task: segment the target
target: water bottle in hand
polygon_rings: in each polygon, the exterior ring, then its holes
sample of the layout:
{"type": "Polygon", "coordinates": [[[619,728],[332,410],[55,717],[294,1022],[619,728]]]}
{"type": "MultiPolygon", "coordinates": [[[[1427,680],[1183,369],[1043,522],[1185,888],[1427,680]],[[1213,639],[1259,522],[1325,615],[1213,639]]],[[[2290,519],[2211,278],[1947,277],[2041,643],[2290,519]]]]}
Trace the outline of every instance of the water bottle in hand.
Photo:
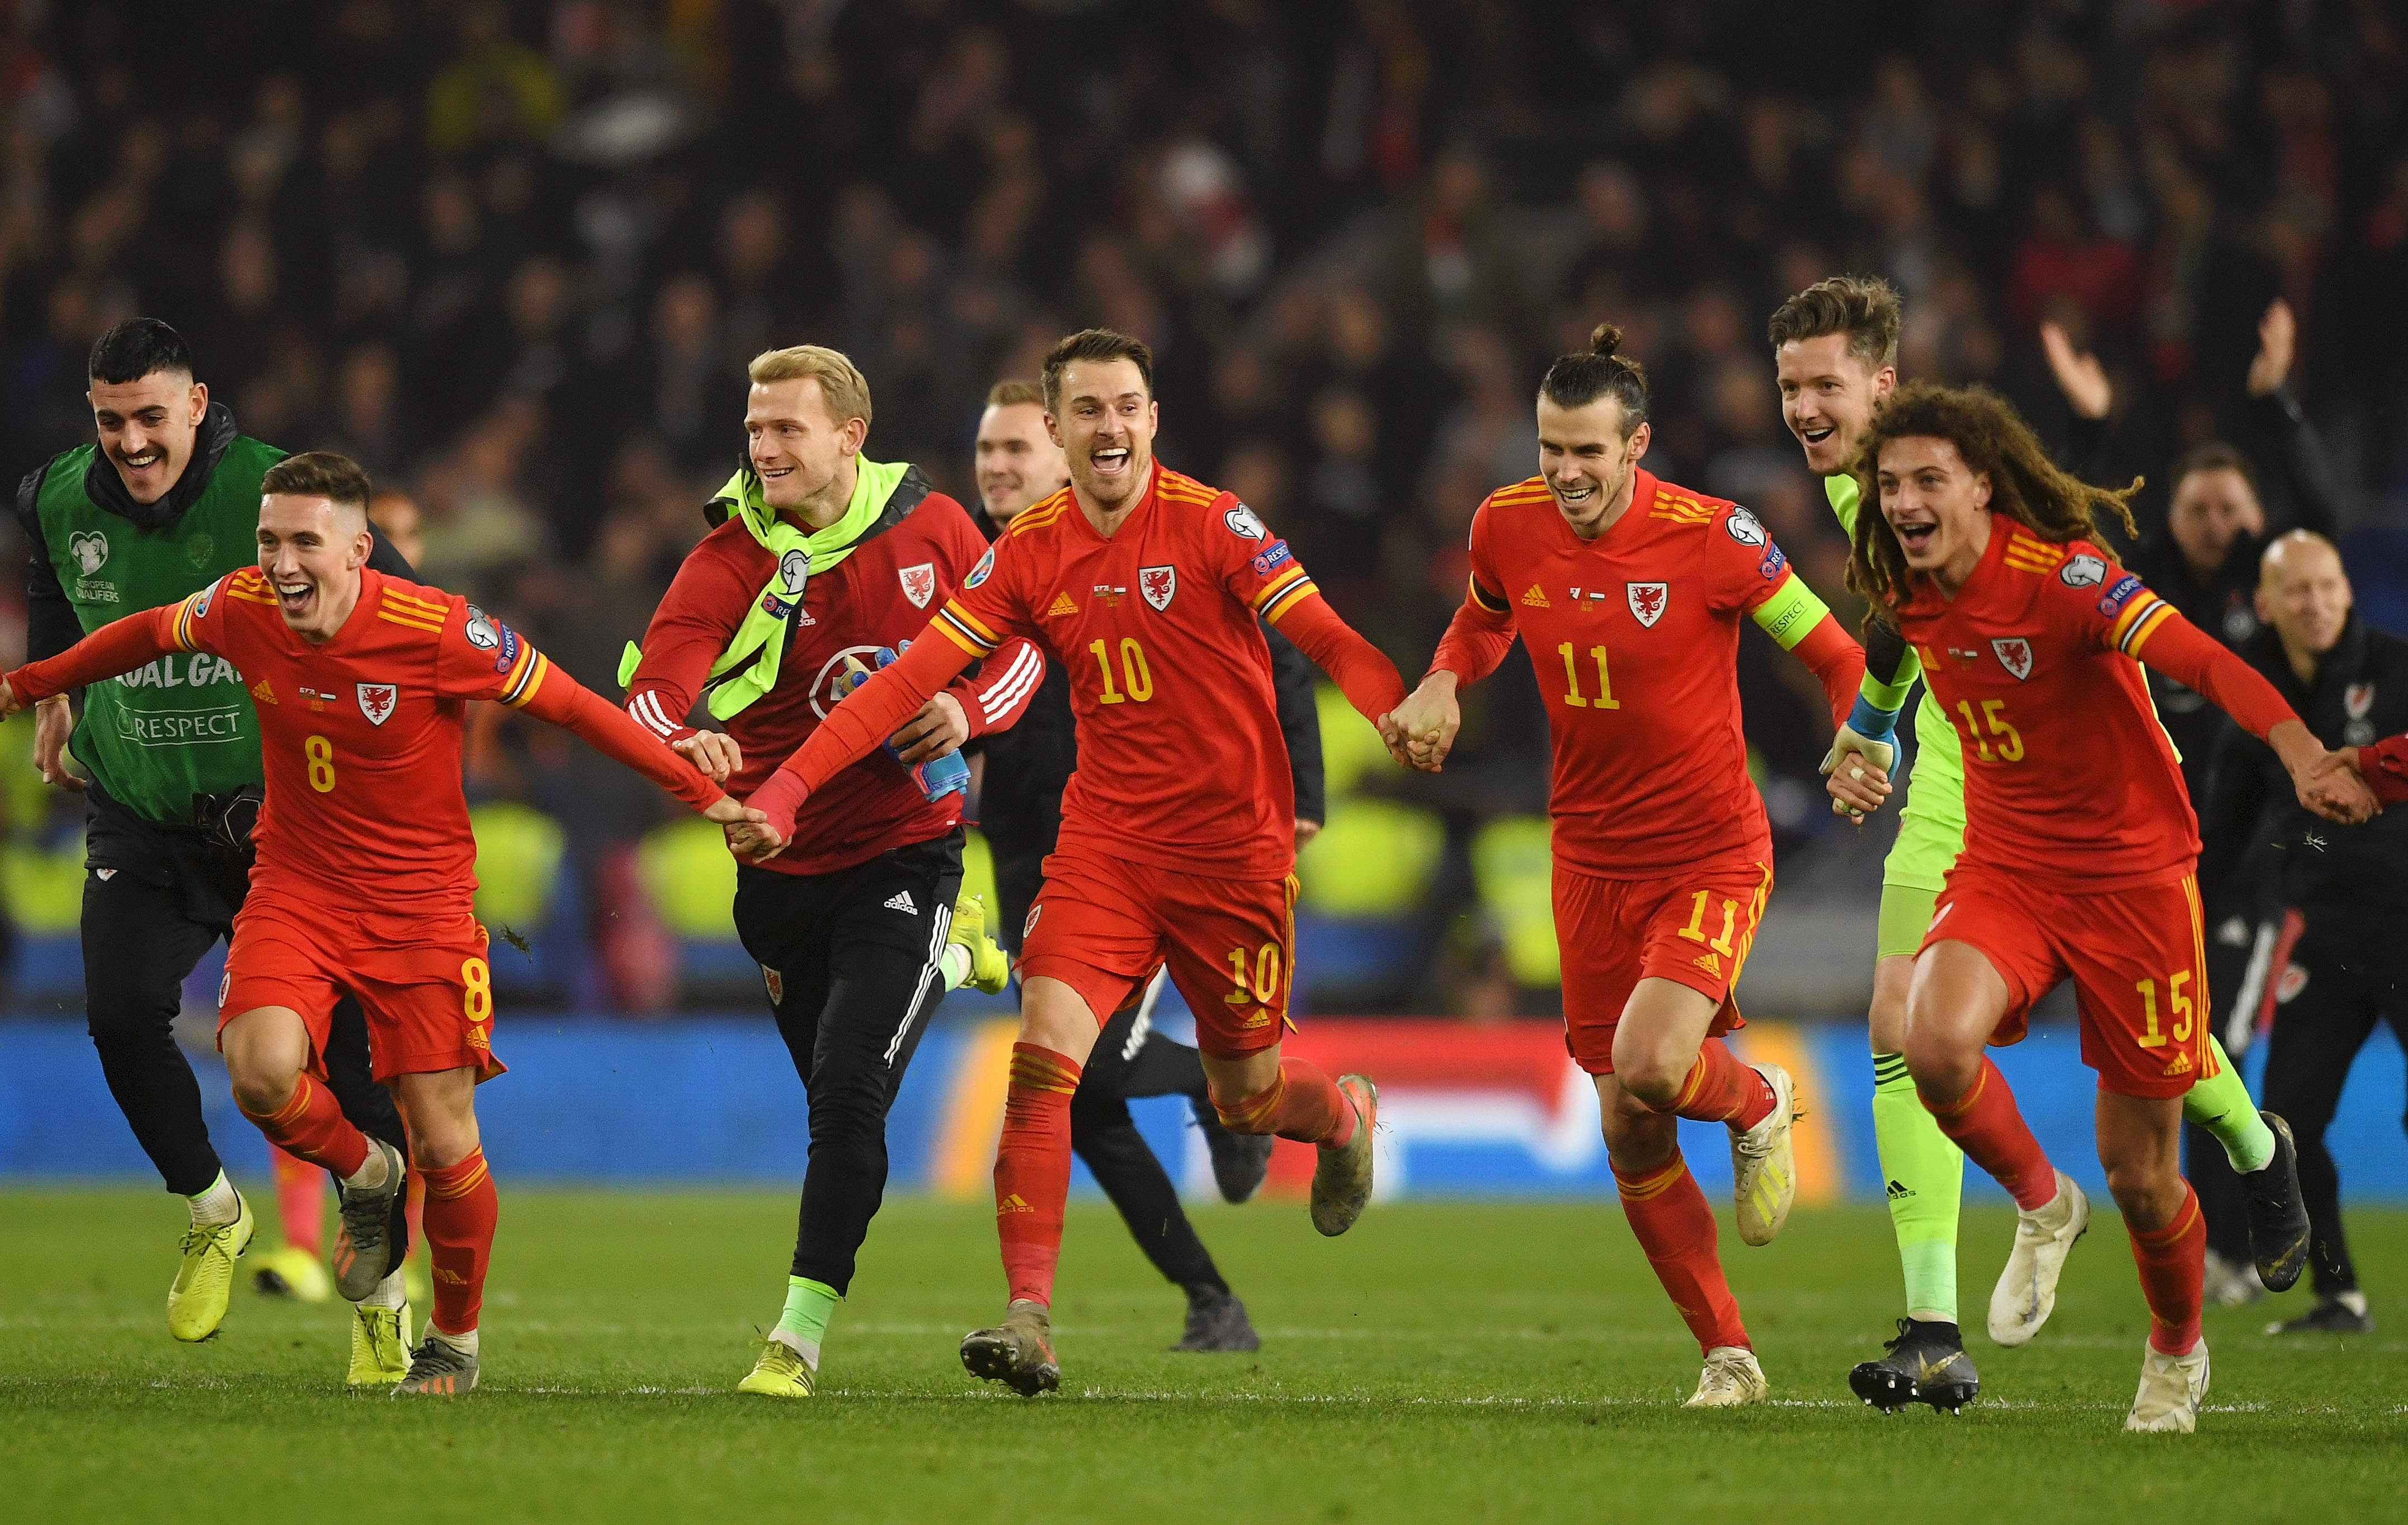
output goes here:
{"type": "MultiPolygon", "coordinates": [[[[966,761],[957,749],[944,755],[906,766],[926,798],[934,801],[953,792],[967,792],[970,773],[966,761]]],[[[873,675],[855,656],[846,655],[844,675],[838,680],[840,694],[848,696],[873,675]]],[[[898,659],[897,650],[882,646],[875,654],[876,667],[882,669],[898,659]]],[[[887,754],[900,763],[900,751],[890,741],[882,744],[887,754]]]]}

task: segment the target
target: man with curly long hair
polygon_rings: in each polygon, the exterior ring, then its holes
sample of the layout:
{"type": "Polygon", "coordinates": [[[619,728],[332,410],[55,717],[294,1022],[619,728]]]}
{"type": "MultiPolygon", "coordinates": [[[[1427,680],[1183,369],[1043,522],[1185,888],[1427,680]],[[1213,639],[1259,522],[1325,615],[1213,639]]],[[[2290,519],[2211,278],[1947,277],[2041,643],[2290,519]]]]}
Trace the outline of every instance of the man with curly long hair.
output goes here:
{"type": "MultiPolygon", "coordinates": [[[[2014,1197],[2021,1221],[1991,1312],[1992,1330],[2036,1329],[2051,1310],[2064,1260],[2089,1223],[2085,1194],[2042,1154],[1985,1046],[2021,1039],[2031,1005],[2069,976],[2075,982],[2084,1061],[2099,1072],[2099,1153],[2128,1229],[2152,1320],[2143,1374],[2127,1429],[2192,1431],[2210,1379],[2200,1318],[2205,1235],[2195,1195],[2177,1167],[2182,1099],[2211,1057],[2203,1007],[2204,953],[2195,871],[2200,842],[2175,755],[2150,705],[2140,659],[2205,696],[2276,750],[2305,804],[2338,818],[2362,818],[2374,805],[2355,776],[2342,771],[2266,680],[2124,571],[2098,540],[2094,514],[2103,509],[2129,524],[2129,493],[2089,485],[2055,468],[2028,426],[1997,396],[1917,382],[1899,388],[1873,417],[1855,469],[1881,511],[1856,518],[1849,581],[1918,648],[1930,695],[1958,731],[1966,770],[1967,836],[1915,958],[1905,1056],[1918,1093],[1945,1133],[2014,1197]]],[[[1832,773],[1832,796],[1855,810],[1873,808],[1890,787],[1881,771],[1850,759],[1832,773]]]]}

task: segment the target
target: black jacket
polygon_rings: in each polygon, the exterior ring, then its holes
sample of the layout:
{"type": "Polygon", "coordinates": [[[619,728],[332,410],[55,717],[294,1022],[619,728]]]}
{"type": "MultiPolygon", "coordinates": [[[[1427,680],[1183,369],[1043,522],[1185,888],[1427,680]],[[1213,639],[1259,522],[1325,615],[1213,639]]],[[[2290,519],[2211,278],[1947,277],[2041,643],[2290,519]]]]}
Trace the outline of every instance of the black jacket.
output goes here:
{"type": "MultiPolygon", "coordinates": [[[[974,741],[985,757],[979,807],[979,826],[997,854],[1044,854],[1053,850],[1060,821],[1060,798],[1078,760],[1067,669],[1049,655],[1044,679],[1017,724],[974,741]]],[[[1271,653],[1279,720],[1291,766],[1297,819],[1320,823],[1326,818],[1325,784],[1312,662],[1267,623],[1262,626],[1271,653]]],[[[991,543],[1001,533],[981,506],[970,516],[991,543]]]]}
{"type": "MultiPolygon", "coordinates": [[[[2253,607],[2263,552],[2272,540],[2295,528],[2332,537],[2339,523],[2335,498],[2321,440],[2287,385],[2262,396],[2251,399],[2253,432],[2265,448],[2257,453],[2261,463],[2270,456],[2275,470],[2261,473],[2261,499],[2267,518],[2263,535],[2239,535],[2212,578],[2199,578],[2161,525],[2127,557],[2128,568],[2190,622],[2238,652],[2261,630],[2253,607]]],[[[2206,698],[2152,669],[2146,674],[2160,719],[2183,759],[2186,782],[2195,804],[2206,797],[2210,759],[2227,720],[2206,698]]],[[[2073,458],[2089,463],[2085,471],[2096,482],[2106,434],[2104,424],[2080,421],[2073,443],[2073,458]]]]}
{"type": "MultiPolygon", "coordinates": [[[[2396,807],[2359,826],[2337,825],[2316,817],[2298,804],[2293,784],[2271,747],[2227,719],[2216,745],[2201,820],[2200,887],[2208,899],[2258,886],[2228,886],[2226,881],[2244,864],[2272,860],[2279,865],[2274,903],[2299,907],[2311,921],[2359,926],[2394,938],[2408,934],[2408,808],[2396,807]]],[[[2353,611],[2339,642],[2319,663],[2313,686],[2300,685],[2271,627],[2243,642],[2240,654],[2275,685],[2317,739],[2329,747],[2366,744],[2408,730],[2408,641],[2371,628],[2353,611]]]]}
{"type": "MultiPolygon", "coordinates": [[[[196,433],[194,454],[178,481],[156,504],[136,504],[105,452],[95,453],[85,474],[84,490],[97,507],[151,530],[170,524],[203,495],[224,453],[238,433],[233,414],[223,404],[211,402],[196,433]]],[[[83,638],[84,630],[59,581],[41,523],[37,501],[40,484],[51,463],[47,462],[22,480],[17,493],[16,515],[29,546],[26,661],[43,660],[65,651],[83,638]]],[[[371,530],[372,546],[367,565],[384,574],[416,582],[416,573],[405,557],[371,530]]]]}

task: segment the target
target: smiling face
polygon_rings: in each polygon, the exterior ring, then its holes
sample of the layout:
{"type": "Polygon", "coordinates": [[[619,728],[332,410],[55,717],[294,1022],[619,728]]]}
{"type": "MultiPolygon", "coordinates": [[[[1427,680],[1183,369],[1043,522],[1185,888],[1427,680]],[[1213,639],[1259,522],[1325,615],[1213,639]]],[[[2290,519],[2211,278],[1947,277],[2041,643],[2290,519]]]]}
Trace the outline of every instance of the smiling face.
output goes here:
{"type": "Polygon", "coordinates": [[[1150,476],[1153,439],[1158,424],[1158,409],[1136,363],[1125,357],[1100,361],[1074,360],[1063,366],[1058,381],[1059,412],[1046,415],[1049,435],[1066,454],[1068,475],[1082,499],[1099,513],[1111,514],[1135,505],[1150,476]]]}
{"type": "Polygon", "coordinates": [[[1968,579],[1986,549],[1990,529],[1991,482],[1986,474],[1971,471],[1952,439],[1914,435],[1885,441],[1879,453],[1877,478],[1881,512],[1900,544],[1910,569],[1930,575],[1951,593],[1968,579]]]}
{"type": "Polygon", "coordinates": [[[267,493],[262,499],[257,534],[259,566],[277,597],[280,611],[289,627],[309,641],[323,642],[339,630],[355,606],[371,543],[365,505],[337,503],[320,495],[267,493]]]}
{"type": "Polygon", "coordinates": [[[989,518],[998,525],[1008,523],[1021,511],[1056,491],[1069,479],[1065,453],[1049,436],[1043,407],[1032,402],[987,407],[981,419],[975,440],[976,481],[982,506],[989,518]]]}
{"type": "Polygon", "coordinates": [[[1833,476],[1846,469],[1857,452],[1875,408],[1895,390],[1897,371],[1850,352],[1848,334],[1842,332],[1784,342],[1775,354],[1784,421],[1804,449],[1808,468],[1819,476],[1833,476]]]}
{"type": "Polygon", "coordinates": [[[824,402],[817,378],[805,377],[751,385],[745,420],[751,463],[761,479],[765,502],[778,512],[810,513],[834,496],[841,475],[848,498],[852,483],[846,469],[861,447],[868,424],[859,417],[838,421],[824,402]]]}
{"type": "Polygon", "coordinates": [[[130,496],[140,505],[155,504],[174,487],[193,456],[197,428],[208,410],[208,389],[182,371],[159,370],[127,382],[93,381],[87,396],[93,409],[100,448],[116,469],[130,496]]]}
{"type": "Polygon", "coordinates": [[[2243,534],[2263,534],[2265,522],[2262,506],[2243,472],[2233,467],[2214,467],[2191,471],[2177,483],[2169,508],[2169,532],[2186,560],[2200,577],[2213,576],[2225,561],[2235,540],[2243,534]]]}
{"type": "Polygon", "coordinates": [[[2294,532],[2276,540],[2264,554],[2260,584],[2254,597],[2260,619],[2274,627],[2286,651],[2311,658],[2323,655],[2340,642],[2353,602],[2352,590],[2338,553],[2329,541],[2312,534],[2294,532]]]}
{"type": "Polygon", "coordinates": [[[1566,522],[1582,540],[1595,539],[1627,507],[1638,463],[1648,448],[1652,429],[1643,422],[1625,437],[1622,402],[1609,395],[1577,408],[1563,408],[1542,396],[1536,404],[1541,471],[1566,522]]]}

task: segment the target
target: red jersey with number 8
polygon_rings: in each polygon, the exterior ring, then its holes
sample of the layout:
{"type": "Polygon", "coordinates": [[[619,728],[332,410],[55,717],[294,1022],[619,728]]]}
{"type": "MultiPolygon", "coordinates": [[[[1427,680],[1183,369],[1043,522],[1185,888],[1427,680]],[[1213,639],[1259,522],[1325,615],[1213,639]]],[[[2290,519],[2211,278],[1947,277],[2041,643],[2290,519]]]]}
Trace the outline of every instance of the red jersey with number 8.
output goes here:
{"type": "Polygon", "coordinates": [[[2157,717],[2137,656],[2175,611],[2093,543],[2042,541],[2012,519],[1993,515],[1989,543],[1972,574],[1952,600],[1922,578],[1899,618],[1899,630],[1919,651],[1929,702],[1937,702],[1958,733],[1965,766],[1966,847],[1957,864],[2037,878],[2064,892],[2097,893],[2170,883],[2193,872],[2199,850],[2196,823],[2174,749],[2157,717]]]}
{"type": "Polygon", "coordinates": [[[260,849],[252,885],[385,912],[424,913],[465,909],[473,898],[476,846],[462,788],[463,722],[468,699],[492,699],[521,707],[534,698],[552,670],[550,663],[518,634],[454,595],[366,569],[357,608],[330,641],[313,646],[286,626],[274,594],[257,568],[245,568],[156,614],[171,623],[175,648],[225,659],[239,671],[260,719],[266,796],[253,837],[260,849]]]}

